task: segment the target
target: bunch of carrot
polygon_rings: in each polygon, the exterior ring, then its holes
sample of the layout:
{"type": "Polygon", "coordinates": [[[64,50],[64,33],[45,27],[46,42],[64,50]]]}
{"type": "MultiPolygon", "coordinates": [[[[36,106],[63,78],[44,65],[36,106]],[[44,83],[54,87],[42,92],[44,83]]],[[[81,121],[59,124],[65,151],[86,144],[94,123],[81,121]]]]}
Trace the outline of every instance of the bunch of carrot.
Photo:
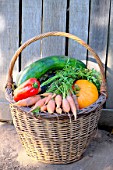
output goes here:
{"type": "Polygon", "coordinates": [[[44,94],[36,95],[31,97],[25,98],[27,99],[20,100],[17,102],[13,104],[20,107],[25,106],[32,106],[29,112],[31,112],[35,111],[38,107],[39,111],[43,112],[47,112],[53,114],[51,113],[56,113],[61,114],[62,112],[67,113],[72,112],[76,120],[77,115],[77,111],[78,107],[76,97],[77,96],[69,94],[66,98],[63,98],[62,95],[58,94],[48,93],[42,93],[44,94]]]}
{"type": "Polygon", "coordinates": [[[56,113],[60,114],[63,113],[67,113],[72,112],[76,120],[77,115],[77,111],[78,107],[77,106],[77,102],[76,95],[74,95],[72,87],[73,83],[75,80],[75,73],[76,73],[74,68],[72,69],[68,64],[68,62],[64,68],[64,69],[57,71],[55,75],[42,83],[41,86],[42,87],[49,84],[49,85],[46,92],[42,94],[38,95],[40,94],[31,97],[25,98],[27,99],[20,100],[13,105],[22,106],[31,106],[31,108],[29,112],[39,111],[42,112],[56,113]]]}
{"type": "Polygon", "coordinates": [[[41,93],[34,96],[29,97],[25,99],[20,100],[13,104],[20,107],[25,106],[31,107],[29,112],[34,112],[36,113],[37,111],[42,112],[56,113],[60,114],[63,113],[67,113],[72,112],[76,120],[77,115],[77,111],[79,108],[76,96],[78,89],[75,92],[73,89],[73,85],[76,80],[81,79],[87,79],[92,82],[94,81],[98,87],[99,89],[100,85],[100,80],[99,80],[97,72],[94,71],[96,70],[89,70],[91,71],[87,70],[89,69],[77,68],[72,67],[67,63],[63,69],[62,70],[58,70],[56,71],[54,76],[49,78],[43,82],[42,82],[40,87],[41,87],[42,90],[42,87],[47,86],[47,89],[45,93],[41,94],[41,93]],[[96,74],[96,78],[95,76],[96,74]]]}

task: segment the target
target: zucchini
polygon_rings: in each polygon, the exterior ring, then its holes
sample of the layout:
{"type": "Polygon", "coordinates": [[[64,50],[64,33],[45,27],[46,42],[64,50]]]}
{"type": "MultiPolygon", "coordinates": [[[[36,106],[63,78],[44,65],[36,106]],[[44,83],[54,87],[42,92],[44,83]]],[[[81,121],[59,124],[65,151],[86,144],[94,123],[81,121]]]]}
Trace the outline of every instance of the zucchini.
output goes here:
{"type": "Polygon", "coordinates": [[[67,62],[68,60],[69,62],[69,64],[73,67],[82,68],[86,68],[86,65],[81,61],[74,58],[72,58],[65,56],[48,56],[50,57],[43,58],[36,61],[31,64],[24,69],[21,74],[17,83],[18,86],[28,79],[34,77],[32,78],[36,78],[38,79],[42,77],[40,76],[42,76],[47,72],[51,70],[55,70],[62,69],[65,65],[67,62]]]}

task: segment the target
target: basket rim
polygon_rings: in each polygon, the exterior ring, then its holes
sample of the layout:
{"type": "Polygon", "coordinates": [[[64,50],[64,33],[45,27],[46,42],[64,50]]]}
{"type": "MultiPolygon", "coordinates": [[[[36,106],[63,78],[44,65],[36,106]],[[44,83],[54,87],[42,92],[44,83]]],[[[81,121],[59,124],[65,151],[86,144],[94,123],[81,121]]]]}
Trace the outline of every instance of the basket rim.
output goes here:
{"type": "MultiPolygon", "coordinates": [[[[91,113],[102,107],[103,105],[106,101],[106,95],[104,94],[100,94],[100,95],[96,102],[95,102],[89,106],[79,110],[79,112],[77,112],[77,118],[82,116],[86,116],[91,113]]],[[[21,107],[13,105],[16,102],[13,99],[13,89],[8,87],[6,87],[5,92],[5,96],[8,101],[9,101],[10,105],[19,110],[28,115],[28,114],[32,116],[32,117],[36,117],[32,114],[33,113],[28,111],[30,111],[30,107],[21,107]]],[[[74,119],[74,115],[71,113],[65,113],[59,114],[57,113],[51,114],[47,112],[43,113],[45,112],[39,112],[39,116],[35,118],[48,119],[60,119],[58,120],[63,119],[74,119]]]]}

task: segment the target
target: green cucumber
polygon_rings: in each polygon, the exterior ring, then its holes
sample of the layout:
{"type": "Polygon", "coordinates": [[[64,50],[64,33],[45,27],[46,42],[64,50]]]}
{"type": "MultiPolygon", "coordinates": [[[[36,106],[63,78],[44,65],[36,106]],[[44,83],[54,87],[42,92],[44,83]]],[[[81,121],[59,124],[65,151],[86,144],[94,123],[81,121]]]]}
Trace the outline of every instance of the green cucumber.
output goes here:
{"type": "Polygon", "coordinates": [[[48,56],[50,57],[43,58],[36,61],[31,64],[24,69],[21,74],[17,83],[18,86],[30,78],[35,78],[39,79],[40,78],[47,72],[51,70],[55,70],[62,69],[68,61],[69,63],[72,67],[82,68],[86,68],[86,65],[81,61],[74,58],[72,58],[65,56],[48,56]]]}

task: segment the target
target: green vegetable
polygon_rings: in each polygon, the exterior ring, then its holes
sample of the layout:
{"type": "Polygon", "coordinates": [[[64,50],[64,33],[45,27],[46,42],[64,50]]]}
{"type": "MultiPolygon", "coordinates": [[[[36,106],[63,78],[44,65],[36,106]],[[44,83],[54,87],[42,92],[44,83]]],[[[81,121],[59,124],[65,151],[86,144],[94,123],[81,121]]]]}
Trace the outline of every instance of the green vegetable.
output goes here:
{"type": "Polygon", "coordinates": [[[100,87],[102,80],[101,81],[101,76],[99,72],[93,68],[94,69],[89,70],[91,69],[82,69],[78,71],[77,76],[78,77],[77,80],[80,79],[85,79],[90,81],[91,82],[97,87],[98,91],[100,91],[100,87]]]}
{"type": "Polygon", "coordinates": [[[64,56],[48,56],[50,57],[43,58],[31,64],[23,70],[21,74],[17,83],[18,86],[28,79],[34,77],[32,78],[36,78],[38,79],[42,77],[45,73],[51,70],[56,70],[64,68],[64,67],[68,61],[69,59],[69,65],[77,68],[86,68],[86,65],[82,62],[74,58],[72,58],[64,56]]]}
{"type": "Polygon", "coordinates": [[[69,92],[74,93],[72,88],[73,84],[76,80],[83,79],[89,80],[91,82],[95,84],[99,92],[100,88],[101,80],[100,73],[93,69],[91,70],[84,68],[80,68],[72,67],[67,63],[65,67],[61,70],[58,70],[55,75],[56,76],[54,76],[50,78],[46,81],[41,84],[41,88],[42,87],[46,85],[51,84],[48,87],[47,92],[49,92],[63,95],[64,99],[68,94],[69,92]]]}

